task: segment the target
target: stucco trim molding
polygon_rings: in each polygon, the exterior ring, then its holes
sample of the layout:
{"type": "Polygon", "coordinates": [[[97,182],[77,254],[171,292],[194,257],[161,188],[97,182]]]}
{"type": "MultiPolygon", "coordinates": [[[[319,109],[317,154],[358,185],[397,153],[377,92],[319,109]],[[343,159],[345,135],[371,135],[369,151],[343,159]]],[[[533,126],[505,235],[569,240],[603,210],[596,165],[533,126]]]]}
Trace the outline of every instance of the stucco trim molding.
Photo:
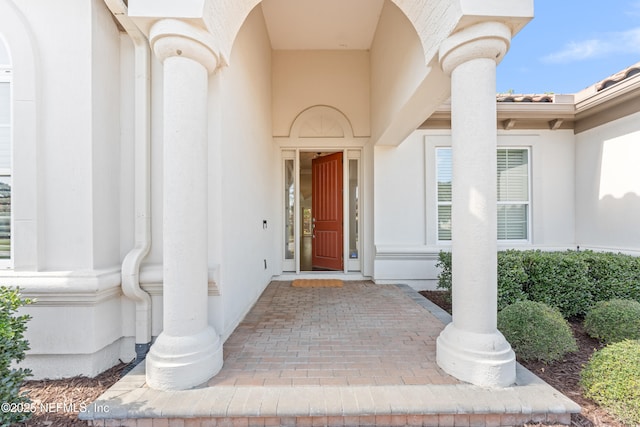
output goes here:
{"type": "Polygon", "coordinates": [[[438,260],[440,250],[445,250],[445,248],[439,248],[428,246],[405,246],[383,245],[376,245],[376,260],[427,260],[434,261],[438,260]]]}
{"type": "Polygon", "coordinates": [[[35,306],[94,306],[109,299],[118,298],[122,295],[121,286],[121,273],[119,269],[42,272],[26,272],[6,271],[0,273],[0,281],[4,284],[20,288],[22,296],[28,298],[36,299],[35,306]]]}
{"type": "Polygon", "coordinates": [[[482,59],[487,58],[494,59],[498,64],[502,59],[510,47],[511,37],[511,31],[509,27],[503,23],[490,21],[476,24],[470,27],[467,27],[450,35],[447,39],[443,41],[440,47],[439,56],[440,63],[444,72],[448,75],[452,74],[453,70],[463,63],[475,59],[482,59]]]}
{"type": "Polygon", "coordinates": [[[579,250],[590,250],[596,252],[604,252],[619,253],[627,255],[635,256],[636,257],[640,257],[640,250],[631,248],[609,247],[601,246],[579,245],[579,250]]]}
{"type": "Polygon", "coordinates": [[[215,42],[213,38],[207,31],[177,19],[162,19],[154,24],[150,29],[149,38],[149,42],[157,58],[163,63],[166,58],[177,56],[191,59],[201,64],[207,69],[208,73],[213,73],[220,64],[219,55],[215,46],[215,42]]]}
{"type": "MultiPolygon", "coordinates": [[[[163,295],[163,268],[162,264],[147,264],[141,266],[140,273],[140,281],[142,288],[152,296],[159,296],[163,295]]],[[[218,273],[218,267],[208,269],[208,296],[221,296],[220,290],[217,284],[216,277],[218,273]]]]}

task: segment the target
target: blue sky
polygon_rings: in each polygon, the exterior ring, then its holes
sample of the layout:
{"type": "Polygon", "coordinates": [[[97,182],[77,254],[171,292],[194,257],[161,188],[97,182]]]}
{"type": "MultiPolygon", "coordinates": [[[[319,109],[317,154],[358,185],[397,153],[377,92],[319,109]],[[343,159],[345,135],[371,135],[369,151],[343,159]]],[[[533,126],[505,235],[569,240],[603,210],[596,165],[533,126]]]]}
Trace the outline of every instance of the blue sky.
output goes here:
{"type": "Polygon", "coordinates": [[[623,69],[640,61],[640,0],[534,0],[535,17],[512,41],[511,48],[497,70],[497,92],[532,93],[575,93],[623,69]]]}

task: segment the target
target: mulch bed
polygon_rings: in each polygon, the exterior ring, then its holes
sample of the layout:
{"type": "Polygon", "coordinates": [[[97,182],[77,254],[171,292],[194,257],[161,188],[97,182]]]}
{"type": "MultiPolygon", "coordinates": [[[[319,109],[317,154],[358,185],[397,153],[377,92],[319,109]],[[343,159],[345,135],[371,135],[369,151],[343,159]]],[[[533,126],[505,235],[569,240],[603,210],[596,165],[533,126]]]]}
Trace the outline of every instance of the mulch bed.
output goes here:
{"type": "Polygon", "coordinates": [[[77,377],[55,380],[26,381],[20,391],[27,391],[35,406],[35,411],[29,421],[17,425],[21,427],[79,427],[89,426],[86,422],[78,419],[78,413],[87,407],[112,385],[120,379],[122,371],[127,365],[122,363],[93,378],[77,377]]]}
{"type": "MultiPolygon", "coordinates": [[[[568,354],[563,360],[551,363],[518,361],[524,366],[546,382],[564,394],[582,407],[582,413],[572,416],[572,425],[579,427],[625,427],[607,411],[591,400],[584,397],[579,382],[582,368],[589,360],[595,350],[602,348],[601,344],[586,334],[582,325],[582,319],[569,319],[569,322],[579,348],[578,352],[568,354]]],[[[451,304],[444,291],[421,291],[420,293],[434,303],[450,313],[451,309],[451,304]]]]}

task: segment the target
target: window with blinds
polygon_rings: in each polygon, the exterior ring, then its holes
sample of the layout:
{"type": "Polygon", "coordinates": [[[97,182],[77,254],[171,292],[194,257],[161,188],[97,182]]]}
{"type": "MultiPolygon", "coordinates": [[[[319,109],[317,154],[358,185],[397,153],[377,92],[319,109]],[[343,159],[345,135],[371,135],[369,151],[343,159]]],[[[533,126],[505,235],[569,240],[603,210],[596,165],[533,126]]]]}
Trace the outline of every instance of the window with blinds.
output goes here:
{"type": "Polygon", "coordinates": [[[12,175],[12,155],[11,100],[11,88],[10,73],[5,70],[0,75],[0,259],[11,259],[11,197],[12,175]]]}
{"type": "Polygon", "coordinates": [[[497,188],[498,240],[528,240],[529,182],[529,153],[527,149],[507,149],[497,149],[497,188]]]}
{"type": "MultiPolygon", "coordinates": [[[[497,152],[497,239],[502,240],[524,241],[529,239],[530,193],[529,180],[529,148],[499,148],[497,152]]],[[[438,231],[438,241],[451,241],[451,201],[452,167],[451,148],[436,148],[438,231]]]]}
{"type": "Polygon", "coordinates": [[[451,239],[451,217],[452,195],[452,153],[450,148],[436,148],[437,175],[437,197],[438,219],[438,240],[446,241],[451,239]]]}

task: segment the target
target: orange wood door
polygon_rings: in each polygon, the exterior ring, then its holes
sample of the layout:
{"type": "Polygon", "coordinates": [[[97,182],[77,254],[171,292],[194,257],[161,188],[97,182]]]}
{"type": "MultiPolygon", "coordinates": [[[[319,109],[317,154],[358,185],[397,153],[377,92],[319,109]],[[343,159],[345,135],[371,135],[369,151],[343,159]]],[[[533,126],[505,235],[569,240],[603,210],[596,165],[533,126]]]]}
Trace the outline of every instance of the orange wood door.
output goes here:
{"type": "Polygon", "coordinates": [[[313,230],[312,265],[314,270],[343,270],[343,156],[343,152],[312,159],[312,212],[313,230]]]}

